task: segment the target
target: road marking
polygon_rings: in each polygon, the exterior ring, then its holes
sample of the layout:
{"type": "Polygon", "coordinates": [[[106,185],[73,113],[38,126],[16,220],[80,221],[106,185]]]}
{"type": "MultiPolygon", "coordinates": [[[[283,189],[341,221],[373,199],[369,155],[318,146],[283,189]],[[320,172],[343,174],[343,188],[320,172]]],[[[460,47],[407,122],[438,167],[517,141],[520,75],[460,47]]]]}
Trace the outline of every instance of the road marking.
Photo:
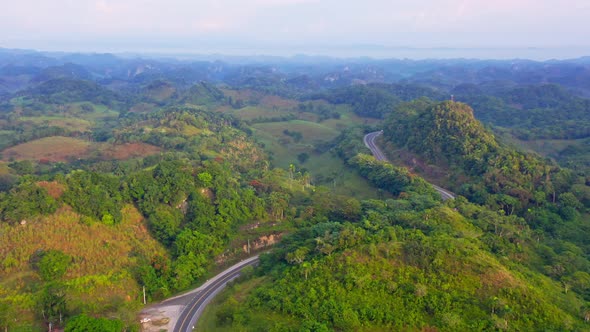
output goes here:
{"type": "Polygon", "coordinates": [[[182,322],[181,320],[180,325],[176,324],[172,331],[184,332],[188,329],[188,325],[197,312],[200,307],[196,305],[204,298],[206,299],[213,293],[222,285],[227,283],[232,279],[237,277],[240,273],[242,269],[248,266],[256,264],[258,262],[258,258],[256,255],[255,258],[245,264],[237,266],[232,268],[228,271],[226,270],[227,273],[212,282],[199,293],[188,304],[192,303],[189,310],[189,305],[187,305],[181,314],[182,322]],[[196,307],[198,310],[191,314],[196,307]],[[185,317],[183,319],[182,316],[186,313],[185,317]],[[178,325],[178,329],[176,328],[178,325]]]}

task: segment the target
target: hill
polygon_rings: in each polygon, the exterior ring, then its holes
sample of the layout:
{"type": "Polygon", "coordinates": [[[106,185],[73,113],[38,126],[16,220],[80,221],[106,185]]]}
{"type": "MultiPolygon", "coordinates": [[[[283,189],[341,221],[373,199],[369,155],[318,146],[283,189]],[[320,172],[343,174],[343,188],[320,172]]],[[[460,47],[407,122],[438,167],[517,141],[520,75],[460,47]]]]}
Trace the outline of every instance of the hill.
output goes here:
{"type": "Polygon", "coordinates": [[[49,324],[69,330],[92,325],[101,331],[138,329],[135,313],[143,306],[143,286],[147,302],[154,302],[199,284],[224,265],[244,257],[250,250],[265,250],[269,238],[281,242],[220,299],[207,317],[205,330],[341,331],[586,330],[590,297],[590,246],[587,241],[590,200],[586,130],[585,61],[541,62],[528,61],[323,59],[306,57],[282,58],[163,59],[123,58],[107,54],[44,54],[0,50],[0,328],[12,330],[46,330],[49,324]],[[384,128],[384,138],[377,142],[395,164],[375,160],[362,143],[364,134],[384,128]],[[575,169],[564,169],[549,159],[513,148],[505,142],[528,144],[528,149],[544,148],[575,169]],[[460,197],[443,202],[426,179],[451,188],[460,197]],[[444,101],[450,95],[474,105],[444,101]]]}
{"type": "Polygon", "coordinates": [[[506,89],[490,94],[485,94],[480,91],[470,91],[464,90],[455,91],[456,99],[471,104],[475,110],[475,115],[480,121],[511,129],[517,137],[525,140],[542,139],[578,139],[588,137],[590,125],[590,100],[576,96],[559,86],[554,84],[546,85],[528,85],[506,89]]]}
{"type": "Polygon", "coordinates": [[[91,81],[66,78],[59,78],[46,81],[35,87],[19,93],[18,96],[38,102],[52,104],[63,104],[75,102],[91,102],[96,104],[100,104],[112,107],[124,101],[123,97],[91,81]]]}
{"type": "MultiPolygon", "coordinates": [[[[537,330],[585,330],[582,318],[587,311],[583,301],[571,292],[563,292],[560,284],[524,266],[522,260],[536,259],[533,249],[538,246],[533,239],[527,239],[529,230],[522,228],[511,235],[489,232],[490,220],[485,208],[477,207],[460,199],[445,206],[417,210],[403,203],[403,199],[381,203],[364,201],[359,221],[347,223],[323,222],[301,229],[283,241],[273,252],[261,259],[262,273],[250,275],[223,295],[200,323],[201,330],[222,331],[240,330],[249,331],[276,329],[283,331],[389,331],[394,330],[417,331],[499,330],[506,331],[537,330]],[[498,251],[490,244],[514,235],[520,243],[511,249],[508,243],[505,251],[498,251]]],[[[508,222],[508,217],[492,214],[508,222]]]]}

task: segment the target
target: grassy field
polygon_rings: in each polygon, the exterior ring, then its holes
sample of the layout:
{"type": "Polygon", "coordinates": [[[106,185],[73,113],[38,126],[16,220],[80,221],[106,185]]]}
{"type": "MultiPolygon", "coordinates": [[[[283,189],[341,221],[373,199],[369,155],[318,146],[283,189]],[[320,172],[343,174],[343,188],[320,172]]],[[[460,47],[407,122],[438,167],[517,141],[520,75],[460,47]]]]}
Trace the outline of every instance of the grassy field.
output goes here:
{"type": "Polygon", "coordinates": [[[150,113],[155,111],[158,109],[156,105],[149,103],[142,102],[132,106],[129,110],[129,112],[136,113],[150,113]]]}
{"type": "Polygon", "coordinates": [[[581,144],[585,144],[586,139],[568,140],[560,140],[542,139],[537,140],[529,141],[515,140],[517,145],[531,151],[537,152],[543,156],[553,156],[558,155],[562,151],[569,146],[577,146],[581,144]]]}
{"type": "Polygon", "coordinates": [[[267,133],[275,137],[293,140],[289,136],[285,135],[283,131],[288,130],[294,132],[300,132],[303,136],[302,140],[297,144],[311,144],[315,142],[323,142],[332,140],[339,135],[339,132],[333,128],[324,124],[301,120],[293,120],[291,121],[275,122],[255,124],[253,128],[267,133]]]}
{"type": "Polygon", "coordinates": [[[147,91],[147,96],[153,99],[158,101],[162,101],[167,99],[173,96],[176,91],[176,90],[173,86],[169,85],[163,85],[156,88],[152,88],[147,91]]]}
{"type": "Polygon", "coordinates": [[[162,148],[145,143],[137,142],[135,143],[127,143],[116,145],[106,143],[102,144],[97,144],[94,146],[92,148],[93,153],[99,153],[102,159],[107,160],[115,159],[118,160],[126,160],[124,159],[143,157],[155,154],[162,152],[162,148]]]}
{"type": "Polygon", "coordinates": [[[92,124],[90,121],[78,118],[73,117],[57,116],[39,116],[37,117],[20,117],[18,122],[31,123],[37,125],[45,125],[59,127],[70,130],[84,132],[89,131],[92,124]]]}
{"type": "Polygon", "coordinates": [[[80,216],[64,206],[54,214],[50,216],[28,221],[25,225],[10,226],[5,224],[0,224],[0,300],[13,304],[17,309],[19,323],[30,321],[34,313],[34,307],[42,282],[37,274],[30,266],[29,259],[34,252],[39,249],[47,250],[52,249],[59,250],[72,257],[73,261],[64,278],[64,282],[67,288],[67,303],[70,310],[86,310],[97,313],[110,313],[125,319],[134,319],[134,312],[140,305],[140,288],[129,269],[137,263],[137,254],[143,254],[149,257],[156,255],[166,255],[165,249],[150,236],[141,215],[134,207],[129,205],[123,208],[123,219],[121,223],[113,226],[108,226],[101,223],[85,224],[79,222],[80,216]]]}
{"type": "Polygon", "coordinates": [[[123,160],[131,158],[143,157],[159,153],[163,150],[162,149],[152,145],[144,143],[128,143],[116,145],[105,143],[93,143],[83,140],[75,138],[58,136],[53,136],[32,141],[9,148],[2,151],[3,160],[32,160],[50,162],[66,162],[75,159],[96,158],[104,160],[123,160]]]}
{"type": "Polygon", "coordinates": [[[358,123],[358,117],[353,120],[353,115],[345,113],[346,116],[339,119],[329,120],[319,123],[301,120],[284,121],[280,122],[261,123],[253,125],[254,137],[265,146],[265,150],[271,153],[272,162],[275,166],[286,169],[292,164],[297,165],[297,169],[307,170],[311,174],[314,184],[327,186],[336,193],[350,195],[361,199],[382,197],[386,194],[373,187],[355,171],[347,167],[339,157],[334,155],[329,151],[321,153],[316,152],[316,145],[332,141],[340,134],[340,127],[344,128],[358,123]],[[293,138],[284,134],[284,130],[300,132],[303,139],[299,142],[295,142],[293,138]],[[310,158],[302,164],[296,157],[302,153],[307,153],[310,158]]]}
{"type": "Polygon", "coordinates": [[[245,121],[250,121],[260,119],[270,119],[284,117],[290,115],[294,113],[284,110],[274,109],[269,109],[257,106],[248,106],[243,108],[235,110],[231,110],[227,111],[229,113],[245,121]]]}
{"type": "Polygon", "coordinates": [[[569,146],[576,146],[584,143],[586,139],[546,139],[524,140],[519,139],[512,135],[509,130],[501,129],[497,129],[494,133],[500,141],[504,142],[504,143],[519,149],[529,152],[535,152],[543,156],[548,157],[555,156],[569,146]]]}
{"type": "Polygon", "coordinates": [[[8,163],[0,161],[0,175],[5,175],[10,173],[10,169],[8,165],[8,163]]]}
{"type": "Polygon", "coordinates": [[[80,158],[86,155],[91,144],[90,142],[75,138],[59,136],[51,136],[17,145],[13,147],[3,150],[2,153],[4,160],[44,160],[52,162],[64,162],[76,158],[80,158]]]}

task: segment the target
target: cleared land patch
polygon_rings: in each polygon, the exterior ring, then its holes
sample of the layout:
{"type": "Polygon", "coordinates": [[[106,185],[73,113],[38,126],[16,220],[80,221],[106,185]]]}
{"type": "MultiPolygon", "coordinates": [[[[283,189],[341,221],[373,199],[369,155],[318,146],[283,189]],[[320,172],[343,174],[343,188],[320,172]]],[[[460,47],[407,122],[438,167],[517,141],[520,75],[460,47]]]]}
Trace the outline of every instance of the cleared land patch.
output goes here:
{"type": "Polygon", "coordinates": [[[284,131],[287,130],[293,132],[300,132],[302,136],[301,144],[310,143],[317,141],[329,141],[339,135],[338,131],[323,124],[300,120],[294,120],[290,121],[254,124],[254,128],[268,133],[275,137],[288,136],[284,135],[284,131]]]}
{"type": "Polygon", "coordinates": [[[294,113],[283,110],[278,110],[280,109],[272,110],[263,108],[255,106],[248,106],[237,110],[233,110],[229,112],[234,115],[243,120],[248,121],[259,119],[274,119],[289,116],[294,113]]]}
{"type": "Polygon", "coordinates": [[[117,145],[100,145],[96,148],[101,154],[103,159],[110,159],[123,160],[125,159],[143,157],[159,153],[163,150],[156,146],[144,143],[134,142],[136,143],[128,143],[117,145]]]}
{"type": "Polygon", "coordinates": [[[52,136],[43,138],[25,143],[3,150],[2,153],[4,160],[32,160],[52,162],[64,162],[76,158],[80,158],[86,155],[91,144],[90,142],[81,139],[59,136],[52,136]]]}
{"type": "Polygon", "coordinates": [[[37,117],[23,117],[19,118],[19,122],[30,123],[37,125],[45,125],[63,128],[74,131],[86,132],[89,131],[92,125],[90,121],[78,118],[71,117],[55,116],[41,116],[37,117]]]}

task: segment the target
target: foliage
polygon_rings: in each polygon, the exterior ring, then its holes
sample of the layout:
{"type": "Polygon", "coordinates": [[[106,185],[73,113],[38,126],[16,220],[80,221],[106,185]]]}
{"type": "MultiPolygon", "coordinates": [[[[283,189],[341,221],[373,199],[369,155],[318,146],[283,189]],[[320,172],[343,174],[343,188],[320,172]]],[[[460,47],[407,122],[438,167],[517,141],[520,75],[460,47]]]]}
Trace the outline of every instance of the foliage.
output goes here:
{"type": "Polygon", "coordinates": [[[84,314],[80,314],[69,319],[66,324],[64,331],[69,332],[118,332],[122,331],[124,327],[123,323],[119,320],[113,320],[102,318],[96,318],[90,317],[84,314]]]}
{"type": "MultiPolygon", "coordinates": [[[[512,331],[548,329],[555,330],[583,328],[583,322],[578,313],[583,301],[561,292],[559,285],[517,263],[501,259],[508,252],[494,253],[496,249],[488,246],[486,238],[497,241],[509,236],[526,248],[534,243],[522,239],[523,233],[509,225],[511,218],[497,214],[502,230],[496,229],[480,240],[478,235],[493,226],[486,209],[459,199],[455,208],[439,206],[416,212],[409,206],[400,210],[401,202],[390,201],[386,204],[366,203],[359,223],[321,223],[302,228],[282,241],[281,245],[261,260],[262,273],[273,277],[250,292],[244,307],[231,306],[232,296],[220,305],[218,324],[248,331],[262,328],[252,323],[255,313],[264,313],[271,318],[278,314],[282,317],[267,321],[262,329],[293,320],[299,323],[285,331],[296,331],[308,329],[353,331],[437,329],[442,331],[499,329],[512,331]],[[556,305],[564,301],[573,301],[567,306],[556,305]],[[537,289],[541,283],[544,291],[537,289]]],[[[515,254],[523,251],[507,241],[504,249],[515,254]]]]}
{"type": "Polygon", "coordinates": [[[503,91],[492,96],[479,93],[467,94],[459,94],[458,99],[471,104],[475,110],[475,115],[483,122],[511,129],[519,138],[527,140],[550,138],[562,138],[567,139],[584,138],[590,136],[590,119],[587,114],[590,107],[590,100],[578,97],[556,84],[545,84],[541,85],[526,85],[503,91]]]}
{"type": "Polygon", "coordinates": [[[121,210],[123,206],[125,193],[121,189],[119,179],[115,176],[93,172],[81,171],[77,171],[69,174],[66,178],[66,182],[68,189],[64,194],[64,201],[74,208],[77,212],[110,225],[111,224],[120,222],[122,217],[121,210]]]}
{"type": "MultiPolygon", "coordinates": [[[[141,306],[141,288],[145,285],[148,301],[155,301],[192,286],[211,271],[215,261],[239,258],[245,239],[270,234],[281,236],[281,244],[261,259],[260,276],[251,294],[226,300],[216,320],[230,330],[320,331],[337,330],[584,330],[585,303],[590,300],[590,272],[587,215],[590,197],[584,172],[561,169],[548,161],[504,147],[472,115],[511,129],[521,137],[585,137],[587,101],[555,86],[519,86],[507,88],[499,81],[456,87],[457,99],[474,101],[475,113],[464,104],[431,102],[447,97],[456,75],[466,75],[479,66],[490,66],[489,77],[499,76],[494,63],[472,63],[463,71],[445,63],[412,63],[383,60],[377,68],[364,61],[341,68],[330,60],[318,67],[278,62],[272,66],[213,63],[167,63],[137,59],[127,62],[105,55],[63,57],[93,63],[87,66],[69,64],[46,68],[2,66],[6,58],[0,56],[0,136],[3,148],[25,142],[31,143],[4,150],[4,159],[32,159],[0,164],[1,187],[0,200],[0,327],[17,330],[29,322],[52,323],[69,330],[123,330],[141,306]],[[385,117],[385,138],[446,169],[456,190],[480,206],[460,198],[442,203],[432,188],[412,171],[374,160],[363,146],[362,135],[374,128],[357,127],[347,130],[332,144],[325,143],[356,122],[374,123],[385,117]],[[320,159],[330,148],[376,187],[374,199],[362,201],[314,184],[347,181],[337,169],[344,167],[336,158],[320,159]],[[40,142],[80,143],[81,153],[39,158],[40,142]],[[273,159],[289,169],[274,169],[260,145],[251,140],[256,133],[268,147],[276,142],[286,151],[273,159]],[[26,89],[11,95],[3,87],[20,81],[26,89]],[[128,149],[124,158],[102,148],[107,147],[128,149]],[[153,148],[152,156],[132,150],[149,145],[153,148]],[[268,91],[299,98],[288,100],[268,95],[268,91]],[[420,73],[434,66],[447,75],[420,73]],[[398,84],[364,83],[402,79],[408,80],[398,84]],[[410,83],[419,80],[439,90],[410,83]],[[238,86],[232,91],[217,82],[238,86]],[[31,155],[13,153],[26,148],[31,155]],[[53,191],[47,182],[61,188],[53,191]]],[[[583,143],[563,153],[575,157],[584,156],[583,143]]]]}
{"type": "Polygon", "coordinates": [[[400,112],[393,112],[384,135],[387,139],[396,144],[418,154],[432,163],[446,165],[456,173],[456,177],[466,176],[470,181],[459,181],[464,186],[453,188],[457,191],[479,203],[486,204],[494,209],[502,209],[508,215],[514,213],[522,215],[532,207],[558,202],[558,196],[562,194],[566,195],[572,186],[581,180],[569,171],[560,169],[533,155],[522,153],[500,145],[495,139],[473,116],[473,111],[465,104],[450,102],[435,104],[419,104],[415,102],[402,106],[400,112]]]}
{"type": "Polygon", "coordinates": [[[98,104],[102,104],[113,107],[120,103],[123,98],[119,95],[93,82],[66,78],[57,78],[45,82],[23,93],[24,97],[28,97],[38,102],[54,104],[63,104],[71,102],[87,101],[98,104]]]}
{"type": "Polygon", "coordinates": [[[45,286],[40,295],[39,302],[38,301],[40,315],[46,322],[54,324],[59,322],[61,324],[64,316],[67,315],[66,294],[64,285],[59,283],[50,283],[45,286]]]}
{"type": "Polygon", "coordinates": [[[44,251],[36,255],[36,260],[38,260],[33,267],[37,269],[39,274],[43,280],[47,281],[51,281],[59,279],[65,274],[71,262],[71,257],[58,250],[50,250],[48,251],[44,251]]]}
{"type": "Polygon", "coordinates": [[[360,85],[334,90],[329,93],[324,93],[313,97],[317,98],[321,98],[337,104],[344,103],[351,104],[355,113],[360,116],[376,118],[384,118],[386,114],[390,113],[393,108],[404,101],[409,101],[417,98],[424,97],[439,99],[442,97],[430,88],[409,84],[371,84],[369,85],[360,85]]]}
{"type": "Polygon", "coordinates": [[[2,219],[14,223],[39,215],[46,215],[55,212],[58,206],[58,202],[48,194],[46,189],[39,186],[32,182],[25,182],[12,189],[7,193],[0,193],[0,211],[2,219]]]}

